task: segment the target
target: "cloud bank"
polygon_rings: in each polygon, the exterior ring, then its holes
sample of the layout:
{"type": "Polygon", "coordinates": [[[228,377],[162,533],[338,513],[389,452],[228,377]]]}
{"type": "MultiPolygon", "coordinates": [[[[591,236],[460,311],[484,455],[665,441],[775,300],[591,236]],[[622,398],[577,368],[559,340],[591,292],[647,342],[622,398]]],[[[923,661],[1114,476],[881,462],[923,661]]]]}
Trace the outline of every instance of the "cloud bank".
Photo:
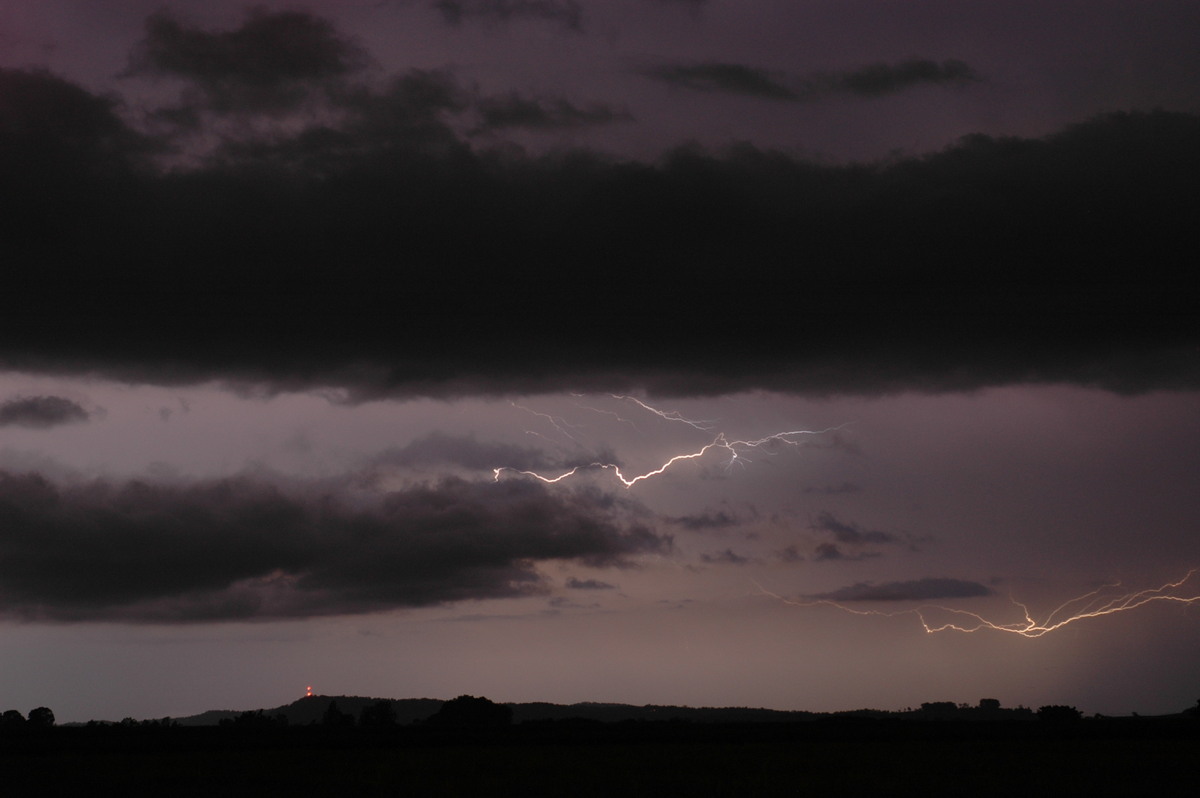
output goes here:
{"type": "MultiPolygon", "coordinates": [[[[152,16],[130,63],[130,80],[174,80],[177,98],[136,117],[115,96],[99,96],[47,72],[0,69],[0,233],[6,242],[7,283],[23,300],[0,317],[0,368],[46,373],[88,372],[119,380],[172,384],[219,380],[264,390],[340,387],[352,398],[640,389],[654,394],[711,395],[759,389],[819,395],[962,390],[1016,383],[1072,383],[1125,392],[1200,388],[1200,330],[1186,280],[1200,166],[1200,117],[1182,113],[1112,113],[1039,139],[966,138],[946,151],[874,164],[821,164],[747,146],[716,153],[683,147],[652,163],[629,162],[581,150],[536,157],[473,140],[472,131],[615,122],[612,105],[481,96],[446,70],[373,75],[361,48],[317,16],[256,11],[233,31],[204,31],[165,15],[152,16]]],[[[967,66],[918,60],[842,74],[841,90],[876,95],[918,83],[967,79],[967,66]]],[[[755,73],[726,70],[724,80],[751,86],[755,73]]]]}
{"type": "Polygon", "coordinates": [[[40,429],[66,424],[88,421],[90,415],[80,404],[67,398],[55,396],[15,397],[0,404],[0,427],[11,426],[40,429]]]}
{"type": "Polygon", "coordinates": [[[627,502],[590,491],[548,491],[535,483],[515,480],[498,483],[447,479],[360,501],[310,485],[293,490],[258,479],[240,478],[183,485],[97,482],[59,487],[39,475],[0,472],[0,606],[4,615],[24,620],[169,622],[247,620],[371,612],[465,600],[521,596],[546,590],[538,562],[569,561],[595,567],[625,566],[634,555],[669,551],[671,540],[636,522],[627,502]]]}
{"type": "Polygon", "coordinates": [[[812,599],[846,602],[921,601],[940,599],[981,597],[991,595],[992,590],[977,582],[947,578],[927,578],[917,580],[888,582],[876,584],[868,583],[859,583],[826,593],[807,596],[812,599]]]}
{"type": "Polygon", "coordinates": [[[711,91],[779,101],[812,102],[841,95],[864,98],[877,97],[895,93],[923,84],[962,84],[978,80],[978,75],[964,62],[954,59],[938,62],[927,59],[909,59],[895,64],[875,63],[853,70],[838,72],[824,72],[807,76],[793,76],[743,64],[720,62],[708,62],[696,64],[668,64],[641,70],[641,74],[677,87],[700,91],[711,91]]]}

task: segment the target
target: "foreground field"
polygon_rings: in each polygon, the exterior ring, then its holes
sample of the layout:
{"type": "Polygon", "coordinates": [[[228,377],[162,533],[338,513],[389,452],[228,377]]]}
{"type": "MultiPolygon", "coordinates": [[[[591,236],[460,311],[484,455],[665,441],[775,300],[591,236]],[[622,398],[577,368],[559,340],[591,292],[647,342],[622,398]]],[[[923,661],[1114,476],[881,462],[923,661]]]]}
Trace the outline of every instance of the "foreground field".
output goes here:
{"type": "Polygon", "coordinates": [[[99,751],[78,747],[8,748],[0,757],[9,794],[97,794],[193,796],[259,795],[578,796],[774,796],[778,795],[857,796],[870,794],[940,796],[1078,795],[1096,796],[1193,795],[1200,742],[1194,738],[1138,739],[842,739],[831,741],[809,739],[608,741],[565,743],[486,742],[390,747],[331,745],[170,748],[122,745],[99,751]]]}

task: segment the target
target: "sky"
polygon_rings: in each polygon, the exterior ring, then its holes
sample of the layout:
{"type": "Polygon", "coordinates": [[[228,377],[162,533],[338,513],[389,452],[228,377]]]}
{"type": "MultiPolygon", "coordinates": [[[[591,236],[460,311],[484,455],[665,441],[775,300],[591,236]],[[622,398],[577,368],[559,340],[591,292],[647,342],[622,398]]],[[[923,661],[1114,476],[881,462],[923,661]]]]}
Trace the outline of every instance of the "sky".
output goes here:
{"type": "Polygon", "coordinates": [[[50,706],[60,722],[274,707],[313,691],[331,695],[763,707],[828,711],[998,699],[1004,706],[1070,704],[1089,714],[1169,713],[1195,705],[1200,679],[1200,326],[1190,280],[1200,167],[1200,13],[1193,2],[467,0],[292,3],[0,2],[0,237],[6,248],[0,361],[0,709],[50,706]]]}

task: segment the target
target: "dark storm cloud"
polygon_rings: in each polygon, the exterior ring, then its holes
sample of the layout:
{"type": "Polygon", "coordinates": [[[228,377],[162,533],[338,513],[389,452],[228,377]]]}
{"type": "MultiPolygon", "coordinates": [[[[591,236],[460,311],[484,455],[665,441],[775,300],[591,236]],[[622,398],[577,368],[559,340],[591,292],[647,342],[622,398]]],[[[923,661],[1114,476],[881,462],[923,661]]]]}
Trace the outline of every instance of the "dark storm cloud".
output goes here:
{"type": "Polygon", "coordinates": [[[588,579],[582,580],[572,577],[567,580],[565,584],[567,588],[575,590],[608,590],[615,589],[614,585],[594,579],[588,579]]]}
{"type": "Polygon", "coordinates": [[[878,63],[848,72],[830,75],[823,81],[818,81],[817,86],[824,82],[831,89],[863,96],[880,96],[897,92],[918,84],[962,83],[979,80],[973,70],[964,62],[957,60],[948,60],[940,62],[924,59],[911,59],[894,65],[878,63]]]}
{"type": "MultiPolygon", "coordinates": [[[[817,562],[853,562],[876,558],[880,556],[879,552],[868,551],[857,548],[849,553],[836,543],[827,541],[818,544],[813,550],[812,559],[817,562]]],[[[781,559],[787,562],[792,562],[802,560],[803,556],[794,558],[790,556],[795,552],[795,547],[789,547],[792,551],[785,550],[781,555],[781,559]]]]}
{"type": "Polygon", "coordinates": [[[892,534],[876,530],[868,530],[854,523],[849,523],[841,521],[828,512],[822,512],[813,523],[810,528],[818,532],[831,534],[838,543],[859,546],[869,544],[893,544],[901,542],[900,538],[892,534]]]}
{"type": "Polygon", "coordinates": [[[535,563],[548,560],[576,561],[591,566],[620,566],[639,553],[667,551],[670,540],[626,519],[628,506],[618,500],[592,492],[548,492],[536,483],[515,480],[499,483],[450,480],[387,494],[372,507],[355,506],[313,485],[293,493],[260,480],[246,478],[179,486],[142,483],[55,485],[37,475],[0,472],[0,606],[8,616],[28,619],[168,621],[245,619],[355,613],[458,601],[523,595],[544,589],[535,563]]]}
{"type": "Polygon", "coordinates": [[[806,558],[795,545],[790,545],[774,553],[774,556],[782,562],[789,563],[803,562],[806,558]]]}
{"type": "Polygon", "coordinates": [[[778,100],[795,100],[799,97],[781,81],[786,79],[775,73],[741,64],[711,62],[691,65],[668,65],[642,70],[642,74],[673,85],[700,91],[717,91],[778,100]]]}
{"type": "Polygon", "coordinates": [[[15,397],[0,404],[0,427],[15,426],[30,428],[47,428],[59,425],[86,421],[90,418],[89,414],[81,405],[67,398],[55,396],[15,397]]]}
{"type": "MultiPolygon", "coordinates": [[[[26,203],[44,202],[56,197],[63,183],[81,181],[84,187],[100,182],[120,184],[144,155],[156,149],[156,143],[131,129],[118,114],[119,100],[113,97],[93,95],[84,89],[45,71],[27,71],[0,68],[0,177],[0,208],[14,214],[26,203]]],[[[5,285],[10,291],[20,289],[19,274],[8,274],[5,285]]],[[[22,224],[32,220],[22,213],[22,224]]]]}
{"type": "Polygon", "coordinates": [[[843,72],[825,72],[802,77],[792,76],[742,64],[715,62],[685,65],[677,64],[660,66],[641,70],[641,74],[679,87],[702,91],[716,91],[775,100],[809,102],[840,94],[868,97],[875,97],[895,93],[920,84],[960,84],[977,80],[975,73],[966,63],[958,60],[934,61],[926,59],[911,59],[896,64],[878,63],[843,72]]]}
{"type": "Polygon", "coordinates": [[[450,25],[458,25],[469,19],[507,22],[512,20],[529,19],[549,21],[571,30],[578,31],[582,29],[583,13],[578,3],[573,0],[437,0],[431,4],[450,25]]]}
{"type": "Polygon", "coordinates": [[[301,12],[253,10],[241,26],[231,31],[205,31],[162,11],[147,18],[144,36],[131,55],[127,74],[167,76],[185,79],[201,89],[210,108],[221,111],[270,111],[290,107],[302,100],[310,87],[339,79],[366,66],[370,59],[357,44],[339,35],[330,21],[301,12]]]}
{"type": "Polygon", "coordinates": [[[514,93],[504,97],[484,98],[478,102],[477,109],[482,119],[479,130],[486,131],[510,128],[522,128],[538,130],[576,128],[608,124],[632,119],[627,112],[601,104],[579,107],[564,99],[542,100],[527,98],[514,93]]]}
{"type": "Polygon", "coordinates": [[[918,580],[889,582],[880,584],[860,583],[826,593],[812,595],[807,598],[843,602],[866,601],[918,601],[939,599],[979,597],[991,595],[992,590],[977,582],[946,578],[924,578],[918,580]]]}
{"type": "Polygon", "coordinates": [[[758,515],[753,507],[748,507],[743,514],[729,509],[721,508],[717,509],[707,508],[700,513],[663,518],[669,523],[680,526],[690,531],[714,530],[725,529],[751,522],[757,519],[758,515]]]}
{"type": "Polygon", "coordinates": [[[455,465],[474,470],[491,471],[496,468],[509,468],[519,470],[536,470],[561,466],[561,462],[552,460],[545,452],[531,447],[523,447],[509,444],[481,442],[470,436],[457,436],[439,432],[434,432],[415,440],[405,446],[389,449],[373,459],[374,464],[407,467],[437,465],[455,465]]]}
{"type": "Polygon", "coordinates": [[[757,389],[816,394],[967,390],[1012,383],[1072,383],[1129,392],[1200,387],[1200,325],[1188,290],[1193,221],[1200,213],[1200,116],[1166,112],[1105,115],[1041,139],[967,138],[942,152],[870,165],[817,164],[747,146],[716,153],[682,148],[653,163],[621,162],[580,150],[533,158],[469,143],[480,100],[447,72],[414,70],[368,82],[347,75],[354,63],[341,36],[306,17],[314,65],[308,73],[288,60],[245,69],[267,87],[318,86],[319,112],[221,121],[206,85],[240,85],[228,65],[176,67],[174,74],[192,83],[198,130],[159,140],[123,121],[120,104],[44,73],[0,71],[0,236],[5,243],[7,293],[17,297],[0,316],[0,367],[43,373],[90,373],[128,381],[179,384],[218,379],[260,390],[342,387],[352,397],[643,389],[655,394],[708,395],[757,389]],[[181,158],[204,143],[213,148],[172,169],[156,169],[151,157],[171,144],[181,158]]]}
{"type": "Polygon", "coordinates": [[[748,558],[738,554],[728,547],[722,551],[701,554],[701,561],[708,564],[746,565],[752,561],[748,558]]]}

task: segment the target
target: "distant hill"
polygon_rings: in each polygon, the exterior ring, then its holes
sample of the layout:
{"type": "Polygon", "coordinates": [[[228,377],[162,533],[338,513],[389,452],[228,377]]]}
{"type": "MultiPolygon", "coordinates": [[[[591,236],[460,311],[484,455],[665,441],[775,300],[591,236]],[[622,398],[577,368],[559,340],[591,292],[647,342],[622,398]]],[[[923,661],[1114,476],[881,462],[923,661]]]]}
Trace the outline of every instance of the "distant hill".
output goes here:
{"type": "MultiPolygon", "coordinates": [[[[540,720],[586,719],[607,722],[616,722],[632,720],[687,720],[701,722],[737,723],[744,722],[778,722],[808,720],[817,717],[816,713],[740,707],[726,708],[701,708],[652,705],[638,706],[615,703],[586,702],[568,705],[539,702],[506,704],[513,710],[513,723],[540,720]]],[[[391,704],[398,724],[406,725],[427,719],[438,711],[444,702],[440,699],[386,699],[356,696],[313,696],[299,699],[289,704],[270,709],[261,709],[264,716],[284,715],[290,725],[306,725],[320,722],[331,703],[335,703],[339,712],[358,717],[364,707],[385,699],[391,704]]],[[[225,710],[210,710],[196,715],[171,719],[183,726],[217,726],[222,720],[236,718],[243,711],[225,710]]]]}
{"type": "MultiPolygon", "coordinates": [[[[320,723],[330,704],[335,702],[339,711],[357,718],[364,707],[386,700],[390,703],[396,716],[397,723],[404,725],[425,719],[437,712],[444,700],[427,698],[411,699],[385,699],[356,696],[312,696],[301,698],[289,704],[270,709],[263,709],[262,714],[272,717],[282,715],[287,718],[289,725],[307,725],[311,723],[320,723]]],[[[221,720],[236,718],[243,711],[211,710],[195,715],[172,720],[184,726],[201,726],[218,725],[221,720]]]]}

